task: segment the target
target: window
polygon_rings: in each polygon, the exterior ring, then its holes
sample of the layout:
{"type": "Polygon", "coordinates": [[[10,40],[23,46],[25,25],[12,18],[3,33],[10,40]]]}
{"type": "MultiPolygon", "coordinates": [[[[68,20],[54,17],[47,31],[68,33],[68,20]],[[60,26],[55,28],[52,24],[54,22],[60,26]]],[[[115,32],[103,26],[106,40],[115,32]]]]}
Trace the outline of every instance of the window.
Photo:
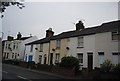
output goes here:
{"type": "Polygon", "coordinates": [[[33,50],[33,45],[31,45],[30,52],[34,51],[33,50]]]}
{"type": "Polygon", "coordinates": [[[77,53],[77,56],[79,60],[80,65],[82,62],[83,64],[83,53],[77,53]]]}
{"type": "Polygon", "coordinates": [[[79,48],[83,48],[83,40],[84,42],[83,37],[78,37],[78,48],[81,47],[79,48]]]}
{"type": "Polygon", "coordinates": [[[119,39],[120,35],[117,30],[113,32],[112,33],[112,40],[120,40],[120,37],[119,39]]]}
{"type": "Polygon", "coordinates": [[[56,40],[56,48],[60,48],[60,40],[56,40]]]}
{"type": "Polygon", "coordinates": [[[104,56],[104,52],[98,52],[99,57],[98,55],[99,65],[101,66],[105,60],[104,56]]]}
{"type": "Polygon", "coordinates": [[[8,52],[6,58],[8,58],[9,57],[9,53],[8,52]]]}
{"type": "Polygon", "coordinates": [[[13,45],[13,49],[15,49],[15,42],[13,45]]]}
{"type": "Polygon", "coordinates": [[[120,53],[115,52],[117,53],[112,53],[112,63],[115,64],[119,64],[120,62],[119,58],[120,60],[120,53]]]}
{"type": "Polygon", "coordinates": [[[55,63],[59,63],[60,55],[59,53],[56,53],[56,58],[55,63]]]}
{"type": "Polygon", "coordinates": [[[6,45],[6,50],[7,48],[7,43],[6,45]]]}
{"type": "Polygon", "coordinates": [[[18,44],[17,42],[16,49],[18,49],[18,44]]]}
{"type": "Polygon", "coordinates": [[[43,50],[43,44],[40,44],[40,52],[44,51],[43,50]]]}
{"type": "Polygon", "coordinates": [[[42,55],[39,55],[39,63],[42,64],[42,55]]]}
{"type": "Polygon", "coordinates": [[[17,53],[15,53],[15,60],[17,57],[17,53]]]}
{"type": "Polygon", "coordinates": [[[14,58],[14,53],[12,53],[12,58],[14,58]]]}

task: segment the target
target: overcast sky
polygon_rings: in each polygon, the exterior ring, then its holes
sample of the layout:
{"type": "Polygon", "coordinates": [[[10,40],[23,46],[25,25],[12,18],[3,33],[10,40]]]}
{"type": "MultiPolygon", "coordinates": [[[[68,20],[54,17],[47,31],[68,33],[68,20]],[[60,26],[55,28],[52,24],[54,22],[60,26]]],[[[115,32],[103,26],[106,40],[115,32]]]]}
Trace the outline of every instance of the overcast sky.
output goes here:
{"type": "Polygon", "coordinates": [[[2,30],[4,33],[4,39],[8,38],[5,36],[9,35],[14,36],[16,39],[16,34],[19,32],[21,32],[23,36],[28,36],[31,34],[37,36],[38,38],[42,38],[45,37],[46,30],[51,27],[55,33],[56,34],[58,34],[62,32],[73,30],[75,30],[75,25],[72,23],[78,23],[76,22],[82,19],[85,21],[83,21],[86,28],[95,26],[100,25],[105,22],[109,22],[111,21],[118,20],[118,2],[26,2],[25,4],[25,8],[23,9],[22,10],[12,6],[7,8],[6,12],[4,13],[4,17],[2,20],[2,30]]]}

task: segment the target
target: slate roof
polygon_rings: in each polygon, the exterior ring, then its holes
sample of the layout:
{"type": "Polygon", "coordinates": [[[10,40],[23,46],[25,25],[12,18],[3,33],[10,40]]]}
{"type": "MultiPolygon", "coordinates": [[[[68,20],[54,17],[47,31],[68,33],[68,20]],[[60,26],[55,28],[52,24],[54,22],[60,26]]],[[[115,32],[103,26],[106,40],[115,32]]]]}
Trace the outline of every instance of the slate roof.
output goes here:
{"type": "Polygon", "coordinates": [[[74,37],[81,36],[90,35],[98,33],[108,32],[111,31],[118,30],[119,27],[120,29],[120,20],[116,21],[115,21],[104,23],[102,25],[94,27],[86,28],[80,31],[74,31],[76,30],[64,32],[54,36],[41,39],[27,44],[25,45],[36,44],[46,43],[49,42],[51,40],[60,39],[74,37]]]}
{"type": "Polygon", "coordinates": [[[50,41],[51,37],[46,37],[48,38],[45,38],[38,40],[25,44],[25,45],[38,44],[46,43],[50,41]]]}

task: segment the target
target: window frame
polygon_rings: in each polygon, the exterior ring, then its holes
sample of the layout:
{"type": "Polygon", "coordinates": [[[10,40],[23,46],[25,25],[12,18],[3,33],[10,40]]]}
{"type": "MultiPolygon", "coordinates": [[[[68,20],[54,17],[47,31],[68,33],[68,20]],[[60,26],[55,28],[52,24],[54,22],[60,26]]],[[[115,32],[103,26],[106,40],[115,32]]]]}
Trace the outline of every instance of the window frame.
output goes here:
{"type": "Polygon", "coordinates": [[[83,36],[79,36],[78,38],[77,36],[77,48],[83,48],[84,46],[84,37],[83,36]]]}

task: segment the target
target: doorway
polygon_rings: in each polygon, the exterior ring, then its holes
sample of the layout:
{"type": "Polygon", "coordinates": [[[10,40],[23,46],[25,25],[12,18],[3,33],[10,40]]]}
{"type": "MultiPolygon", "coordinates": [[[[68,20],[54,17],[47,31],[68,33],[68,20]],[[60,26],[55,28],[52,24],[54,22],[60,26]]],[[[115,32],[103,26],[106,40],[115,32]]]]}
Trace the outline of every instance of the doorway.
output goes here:
{"type": "Polygon", "coordinates": [[[53,63],[53,53],[51,53],[50,56],[50,65],[54,64],[53,63]]]}
{"type": "Polygon", "coordinates": [[[86,54],[88,54],[88,69],[91,70],[93,69],[93,53],[91,52],[86,54]]]}

